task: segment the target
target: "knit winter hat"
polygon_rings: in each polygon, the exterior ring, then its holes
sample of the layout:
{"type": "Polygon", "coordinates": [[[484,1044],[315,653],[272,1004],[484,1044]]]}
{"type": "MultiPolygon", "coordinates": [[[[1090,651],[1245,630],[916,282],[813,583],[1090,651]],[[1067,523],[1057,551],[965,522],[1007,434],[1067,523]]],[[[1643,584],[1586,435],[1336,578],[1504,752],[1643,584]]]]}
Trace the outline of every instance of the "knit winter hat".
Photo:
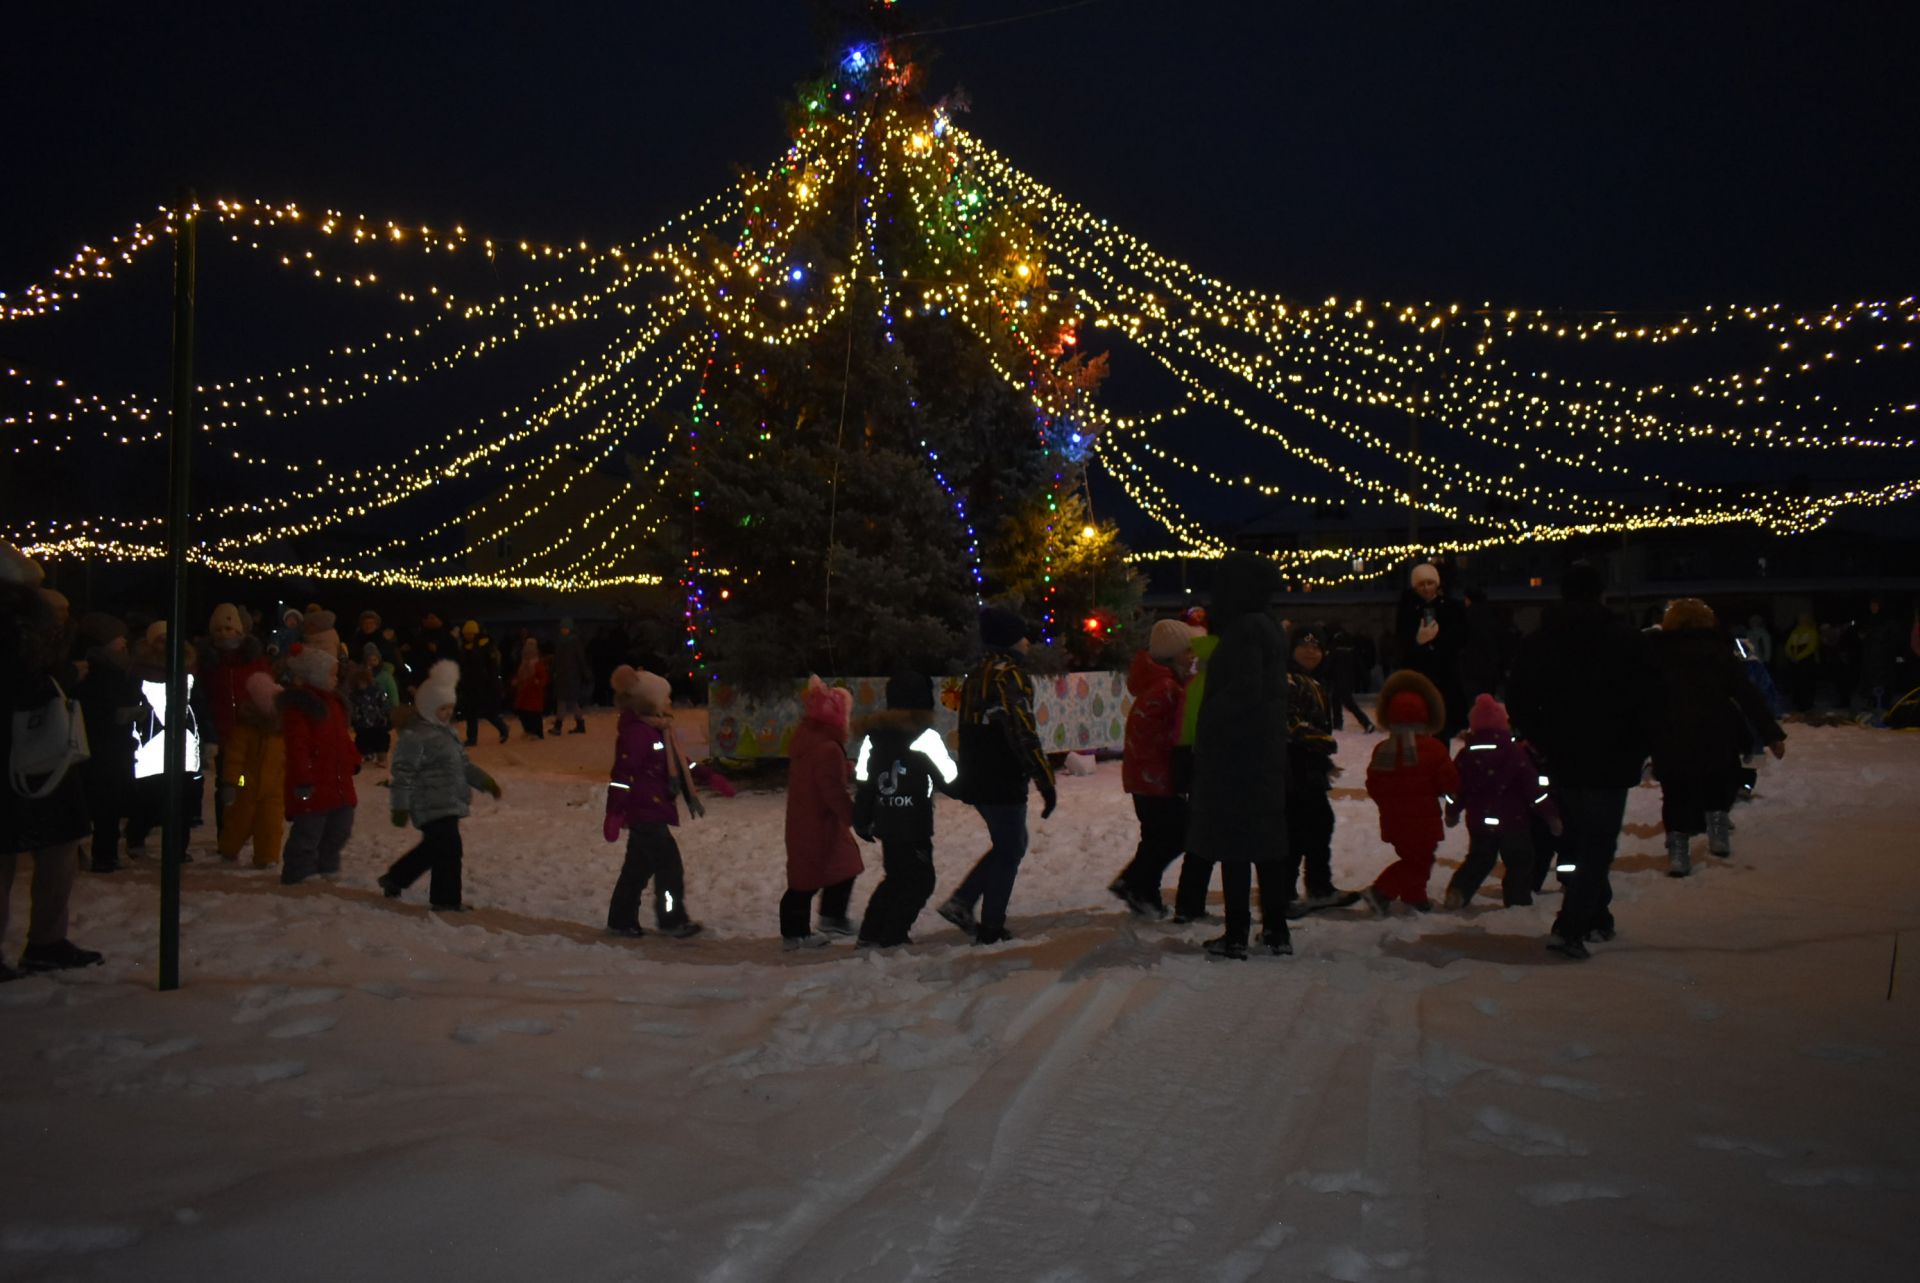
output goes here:
{"type": "Polygon", "coordinates": [[[459,665],[451,660],[441,660],[433,664],[426,680],[415,690],[414,705],[416,709],[432,715],[442,708],[457,704],[457,687],[459,676],[459,665]]]}
{"type": "Polygon", "coordinates": [[[209,633],[218,640],[223,634],[237,637],[244,636],[247,631],[246,621],[238,607],[231,603],[221,603],[214,608],[209,621],[209,633]]]}
{"type": "Polygon", "coordinates": [[[1147,649],[1150,658],[1156,661],[1165,661],[1174,659],[1189,649],[1196,632],[1193,628],[1177,619],[1163,619],[1156,622],[1150,631],[1147,649]]]}
{"type": "Polygon", "coordinates": [[[646,714],[666,713],[671,707],[671,686],[663,676],[622,664],[611,673],[610,684],[618,697],[639,712],[646,714]]]}
{"type": "Polygon", "coordinates": [[[979,613],[979,625],[982,641],[986,646],[1001,649],[1012,649],[1027,635],[1026,623],[1018,613],[1004,606],[992,605],[983,608],[979,613]]]}
{"type": "Polygon", "coordinates": [[[76,625],[77,640],[85,649],[109,646],[116,640],[128,637],[127,627],[120,619],[103,612],[88,612],[79,618],[76,625]]]}
{"type": "Polygon", "coordinates": [[[377,611],[369,609],[362,611],[358,618],[359,622],[364,626],[370,619],[376,632],[381,625],[381,617],[377,611]]]}
{"type": "Polygon", "coordinates": [[[1180,622],[1184,623],[1195,630],[1196,634],[1203,635],[1207,633],[1209,628],[1209,617],[1205,606],[1194,606],[1183,611],[1179,617],[1180,622]]]}
{"type": "Polygon", "coordinates": [[[282,693],[283,689],[267,672],[261,671],[250,674],[245,683],[245,692],[262,714],[269,714],[273,711],[277,697],[282,693]]]}
{"type": "Polygon", "coordinates": [[[324,690],[330,690],[335,686],[339,661],[337,655],[323,648],[296,643],[289,647],[285,665],[290,674],[302,683],[324,690]]]}
{"type": "Polygon", "coordinates": [[[931,710],[934,706],[934,693],[932,679],[923,673],[902,669],[889,678],[886,688],[886,700],[888,708],[897,710],[908,709],[931,710]]]}
{"type": "Polygon", "coordinates": [[[1292,629],[1289,636],[1289,649],[1295,649],[1310,641],[1324,650],[1328,648],[1321,629],[1311,624],[1301,623],[1292,629]]]}
{"type": "Polygon", "coordinates": [[[477,638],[480,632],[480,626],[478,622],[470,619],[461,626],[461,635],[464,639],[471,640],[477,638]]]}
{"type": "Polygon", "coordinates": [[[379,667],[383,661],[380,647],[375,642],[368,642],[363,645],[361,656],[362,662],[371,667],[379,667]]]}
{"type": "Polygon", "coordinates": [[[10,542],[0,540],[0,582],[17,584],[31,587],[40,585],[44,578],[44,572],[38,563],[10,542]]]}
{"type": "Polygon", "coordinates": [[[1673,631],[1687,629],[1711,629],[1717,626],[1717,619],[1711,607],[1697,598],[1681,598],[1669,602],[1661,622],[1662,631],[1673,631]]]}
{"type": "Polygon", "coordinates": [[[1438,568],[1428,562],[1421,562],[1413,567],[1410,576],[1410,584],[1416,586],[1423,580],[1430,582],[1437,587],[1441,584],[1442,578],[1438,568]]]}
{"type": "Polygon", "coordinates": [[[1488,693],[1480,693],[1469,711],[1468,720],[1469,728],[1476,732],[1489,730],[1510,731],[1511,727],[1507,707],[1488,693]]]}
{"type": "Polygon", "coordinates": [[[282,622],[285,627],[298,628],[302,626],[304,619],[303,612],[295,608],[289,608],[283,612],[282,622]]]}
{"type": "Polygon", "coordinates": [[[829,687],[816,676],[810,676],[803,698],[804,715],[807,719],[820,722],[844,733],[847,728],[853,700],[851,692],[843,688],[829,687]]]}
{"type": "Polygon", "coordinates": [[[335,629],[336,619],[334,613],[316,606],[310,608],[304,613],[301,626],[304,633],[309,636],[321,634],[335,629]]]}

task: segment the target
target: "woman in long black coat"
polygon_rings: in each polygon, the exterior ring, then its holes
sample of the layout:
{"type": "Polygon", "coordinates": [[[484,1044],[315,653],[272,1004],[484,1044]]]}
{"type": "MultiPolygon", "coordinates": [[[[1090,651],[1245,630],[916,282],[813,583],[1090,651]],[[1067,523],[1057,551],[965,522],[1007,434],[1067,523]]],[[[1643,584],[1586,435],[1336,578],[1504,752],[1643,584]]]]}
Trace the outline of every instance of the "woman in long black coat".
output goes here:
{"type": "Polygon", "coordinates": [[[1215,957],[1246,958],[1251,925],[1250,880],[1257,871],[1261,882],[1263,942],[1275,954],[1292,953],[1285,915],[1286,873],[1281,863],[1286,853],[1285,783],[1287,764],[1287,647],[1278,625],[1266,611],[1280,578],[1272,560],[1236,552],[1223,559],[1215,573],[1209,624],[1220,640],[1208,663],[1206,688],[1197,717],[1187,850],[1192,858],[1219,863],[1225,904],[1225,934],[1205,946],[1215,957]]]}
{"type": "Polygon", "coordinates": [[[1470,704],[1463,687],[1461,664],[1469,632],[1465,609],[1447,594],[1438,568],[1424,561],[1412,569],[1409,588],[1403,594],[1396,617],[1396,634],[1401,666],[1422,673],[1439,689],[1446,707],[1446,721],[1438,738],[1448,743],[1465,724],[1465,710],[1470,704]]]}
{"type": "Polygon", "coordinates": [[[1662,808],[1671,876],[1684,877],[1691,871],[1691,837],[1705,831],[1713,856],[1730,856],[1730,810],[1737,792],[1741,754],[1756,739],[1779,757],[1784,751],[1784,733],[1748,677],[1732,641],[1720,631],[1713,611],[1704,602],[1688,598],[1669,604],[1660,631],[1650,637],[1659,684],[1652,750],[1653,769],[1663,788],[1662,808]]]}

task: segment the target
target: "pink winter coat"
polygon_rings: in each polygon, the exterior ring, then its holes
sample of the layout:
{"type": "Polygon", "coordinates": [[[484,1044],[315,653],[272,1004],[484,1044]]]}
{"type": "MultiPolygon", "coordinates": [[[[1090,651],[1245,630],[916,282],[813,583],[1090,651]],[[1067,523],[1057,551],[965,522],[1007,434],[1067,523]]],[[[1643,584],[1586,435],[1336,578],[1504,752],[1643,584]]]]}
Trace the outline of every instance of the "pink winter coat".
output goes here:
{"type": "Polygon", "coordinates": [[[858,876],[865,867],[851,830],[853,805],[849,789],[852,769],[844,751],[846,729],[809,716],[794,733],[790,751],[785,833],[789,890],[815,891],[858,876]]]}

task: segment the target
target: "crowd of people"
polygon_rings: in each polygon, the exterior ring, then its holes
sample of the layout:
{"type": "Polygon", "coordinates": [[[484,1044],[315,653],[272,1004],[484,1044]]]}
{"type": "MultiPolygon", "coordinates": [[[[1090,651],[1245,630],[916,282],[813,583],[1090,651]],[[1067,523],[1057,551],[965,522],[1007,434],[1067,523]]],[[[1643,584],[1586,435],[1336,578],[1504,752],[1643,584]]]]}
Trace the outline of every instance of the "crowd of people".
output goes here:
{"type": "MultiPolygon", "coordinates": [[[[1436,565],[1414,565],[1397,619],[1398,670],[1386,675],[1370,719],[1353,692],[1373,664],[1372,647],[1334,627],[1275,620],[1276,568],[1271,560],[1235,553],[1218,564],[1209,604],[1157,622],[1131,665],[1122,778],[1139,822],[1138,848],[1108,889],[1140,918],[1209,922],[1209,889],[1218,868],[1224,929],[1204,947],[1217,958],[1292,953],[1289,923],[1331,909],[1430,911],[1429,880],[1445,830],[1465,822],[1469,849],[1440,904],[1466,906],[1499,864],[1502,903],[1528,905],[1556,870],[1565,895],[1548,944],[1576,960],[1615,933],[1608,876],[1628,795],[1649,767],[1661,786],[1671,875],[1688,876],[1696,837],[1713,857],[1730,854],[1730,813],[1759,751],[1785,752],[1768,662],[1782,663],[1797,701],[1810,621],[1777,649],[1757,622],[1735,636],[1703,601],[1672,601],[1652,629],[1638,630],[1604,604],[1601,573],[1579,562],[1565,574],[1558,603],[1531,637],[1485,627],[1485,602],[1453,600],[1436,565]],[[1342,889],[1333,880],[1335,740],[1345,710],[1380,738],[1364,779],[1392,859],[1367,887],[1342,889]],[[1161,882],[1180,863],[1171,909],[1161,882]]],[[[139,854],[167,808],[168,778],[180,779],[189,822],[199,824],[209,769],[220,858],[276,867],[285,885],[336,876],[360,804],[354,781],[363,762],[391,766],[390,819],[420,837],[377,881],[394,898],[427,875],[432,910],[463,911],[461,822],[476,788],[500,797],[501,785],[467,757],[483,723],[507,741],[512,711],[526,740],[585,732],[584,708],[603,693],[619,710],[604,836],[627,847],[606,915],[609,934],[642,937],[641,901],[652,887],[655,931],[681,940],[697,934],[674,828],[726,779],[687,758],[675,733],[669,679],[622,660],[618,638],[583,643],[568,619],[548,641],[523,632],[500,647],[476,620],[451,629],[431,612],[404,635],[368,610],[344,639],[323,606],[286,611],[275,627],[236,603],[215,607],[204,635],[185,646],[189,698],[177,711],[167,697],[167,624],[73,613],[28,557],[0,547],[10,786],[1,801],[0,931],[18,854],[33,855],[32,915],[19,971],[55,970],[101,961],[67,939],[67,906],[78,866],[108,875],[139,854]],[[185,722],[185,776],[164,770],[165,727],[185,722]]],[[[1038,791],[1044,821],[1059,804],[1052,764],[1040,741],[1025,659],[1034,633],[1016,611],[995,604],[979,613],[980,655],[959,685],[957,762],[933,728],[934,678],[903,668],[887,681],[887,711],[856,730],[848,692],[812,679],[788,755],[785,892],[776,915],[784,948],[814,948],[839,935],[882,949],[903,944],[934,890],[934,798],[944,793],[975,808],[989,845],[936,912],[982,945],[1011,939],[1007,914],[1029,839],[1029,793],[1038,791]],[[884,874],[857,923],[851,911],[865,843],[879,843],[884,874]]],[[[1896,628],[1875,605],[1850,677],[1882,697],[1920,649],[1885,655],[1896,628]]]]}

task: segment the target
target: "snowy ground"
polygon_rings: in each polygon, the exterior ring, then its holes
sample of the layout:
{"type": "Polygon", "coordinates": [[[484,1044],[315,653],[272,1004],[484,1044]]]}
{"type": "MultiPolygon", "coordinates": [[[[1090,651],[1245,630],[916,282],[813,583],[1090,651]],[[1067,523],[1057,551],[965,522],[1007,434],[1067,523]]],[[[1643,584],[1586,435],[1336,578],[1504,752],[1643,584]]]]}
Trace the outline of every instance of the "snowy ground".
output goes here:
{"type": "MultiPolygon", "coordinates": [[[[1663,877],[1656,791],[1635,792],[1616,878],[1621,938],[1578,966],[1539,947],[1554,905],[1378,921],[1320,917],[1295,930],[1298,957],[1211,964],[1197,950],[1205,929],[1132,925],[1103,892],[1135,836],[1116,766],[1063,782],[1060,812],[1036,831],[1014,902],[1015,943],[975,950],[928,912],[912,950],[780,953],[773,911],[782,886],[781,797],[746,792],[680,832],[701,939],[611,944],[598,933],[620,852],[598,833],[612,719],[599,715],[585,737],[477,750],[508,790],[465,825],[472,913],[451,921],[381,899],[372,881],[407,838],[387,825],[377,771],[362,776],[360,824],[339,886],[283,891],[266,875],[201,860],[186,870],[185,989],[155,993],[156,884],[148,871],[82,882],[73,936],[110,955],[106,967],[0,988],[1,1279],[1112,1280],[1911,1279],[1908,1226],[1920,1177],[1920,842],[1912,819],[1920,736],[1801,727],[1738,819],[1735,858],[1679,883],[1663,877]]],[[[1385,862],[1364,797],[1339,796],[1336,874],[1357,886],[1385,862]]],[[[969,811],[943,806],[937,849],[943,895],[985,843],[969,811]]],[[[1340,755],[1355,780],[1368,740],[1347,735],[1340,755]]],[[[1443,850],[1436,890],[1465,841],[1457,830],[1443,850]]]]}

